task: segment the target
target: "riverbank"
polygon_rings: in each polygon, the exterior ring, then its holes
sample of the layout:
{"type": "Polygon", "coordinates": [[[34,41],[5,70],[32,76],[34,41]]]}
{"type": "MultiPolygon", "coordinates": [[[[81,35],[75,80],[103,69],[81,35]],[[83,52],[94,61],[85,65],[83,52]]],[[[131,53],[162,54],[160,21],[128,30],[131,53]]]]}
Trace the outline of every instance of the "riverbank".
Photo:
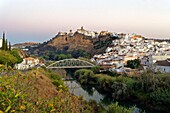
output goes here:
{"type": "Polygon", "coordinates": [[[68,92],[67,88],[62,80],[60,76],[48,70],[45,70],[41,68],[37,69],[30,70],[22,74],[19,70],[15,75],[8,75],[0,76],[0,113],[9,112],[14,113],[27,112],[38,113],[47,112],[54,113],[58,112],[67,113],[99,113],[120,113],[118,112],[127,113],[132,113],[132,108],[128,109],[125,108],[118,105],[118,103],[111,105],[108,110],[106,110],[99,105],[92,101],[91,102],[87,102],[83,99],[68,92]]]}
{"type": "Polygon", "coordinates": [[[95,88],[101,94],[109,97],[113,99],[113,100],[124,101],[128,101],[135,102],[142,105],[151,110],[154,110],[160,112],[166,112],[170,111],[169,106],[170,100],[169,102],[170,92],[170,77],[163,74],[158,74],[156,75],[150,72],[144,73],[140,76],[130,76],[132,77],[125,76],[121,76],[115,75],[117,76],[111,76],[104,74],[94,74],[94,72],[90,70],[82,69],[79,70],[75,72],[75,76],[79,82],[79,83],[83,85],[87,85],[95,88]]]}

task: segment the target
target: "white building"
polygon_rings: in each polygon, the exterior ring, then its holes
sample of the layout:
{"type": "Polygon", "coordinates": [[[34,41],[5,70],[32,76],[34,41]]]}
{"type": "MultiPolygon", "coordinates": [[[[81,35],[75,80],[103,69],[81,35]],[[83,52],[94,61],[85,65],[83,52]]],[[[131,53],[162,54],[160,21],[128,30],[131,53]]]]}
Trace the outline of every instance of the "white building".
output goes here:
{"type": "Polygon", "coordinates": [[[68,34],[65,32],[58,32],[58,36],[64,36],[68,34]]]}
{"type": "Polygon", "coordinates": [[[0,49],[2,47],[2,43],[3,39],[1,37],[0,42],[0,49]]]}
{"type": "Polygon", "coordinates": [[[80,34],[82,34],[89,37],[96,38],[97,38],[99,34],[97,32],[89,31],[85,30],[82,25],[81,29],[77,29],[77,32],[80,34]]]}
{"type": "Polygon", "coordinates": [[[158,55],[160,56],[156,55],[158,56],[153,55],[152,57],[153,61],[154,64],[157,60],[158,61],[165,60],[170,58],[170,55],[158,55]]]}
{"type": "Polygon", "coordinates": [[[23,70],[35,67],[36,66],[40,63],[39,59],[37,58],[27,57],[29,58],[24,58],[22,62],[23,63],[17,64],[16,63],[15,68],[21,70],[23,70]]]}
{"type": "Polygon", "coordinates": [[[169,73],[170,73],[170,59],[166,59],[168,60],[157,61],[155,64],[155,72],[169,73]]]}
{"type": "Polygon", "coordinates": [[[144,57],[140,58],[141,64],[142,65],[144,70],[147,70],[152,68],[153,64],[153,60],[151,55],[147,55],[149,56],[142,56],[144,57]]]}
{"type": "Polygon", "coordinates": [[[106,47],[108,48],[104,51],[107,53],[112,51],[112,47],[106,47]]]}

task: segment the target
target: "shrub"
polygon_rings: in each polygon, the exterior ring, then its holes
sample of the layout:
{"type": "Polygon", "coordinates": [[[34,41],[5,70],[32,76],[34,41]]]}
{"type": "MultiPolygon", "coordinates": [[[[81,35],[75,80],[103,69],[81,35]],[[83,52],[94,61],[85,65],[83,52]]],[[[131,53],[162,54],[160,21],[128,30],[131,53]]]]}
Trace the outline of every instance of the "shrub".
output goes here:
{"type": "Polygon", "coordinates": [[[8,65],[13,67],[14,65],[15,64],[16,64],[18,60],[17,59],[16,57],[15,57],[7,51],[0,51],[0,64],[8,65]]]}
{"type": "Polygon", "coordinates": [[[14,50],[10,51],[10,54],[14,56],[16,59],[17,57],[17,63],[16,61],[17,64],[22,62],[23,60],[20,56],[18,52],[18,50],[14,50]]]}
{"type": "Polygon", "coordinates": [[[147,92],[152,92],[159,88],[161,88],[170,89],[170,76],[163,75],[150,73],[151,72],[146,72],[148,73],[143,73],[141,76],[134,78],[137,82],[136,83],[136,88],[137,90],[141,90],[141,91],[146,93],[147,92]]]}
{"type": "Polygon", "coordinates": [[[76,78],[79,78],[77,79],[81,82],[79,83],[85,84],[89,83],[94,75],[93,71],[86,69],[79,69],[81,70],[77,70],[74,75],[75,75],[76,78]]]}
{"type": "Polygon", "coordinates": [[[129,67],[133,69],[135,69],[139,67],[140,65],[140,60],[138,59],[134,59],[136,60],[128,60],[127,63],[127,67],[129,67]]]}
{"type": "Polygon", "coordinates": [[[133,113],[133,108],[129,108],[128,110],[128,108],[124,108],[124,107],[118,105],[118,102],[116,102],[116,103],[109,106],[107,112],[108,113],[133,113]]]}
{"type": "Polygon", "coordinates": [[[98,66],[94,66],[96,67],[92,67],[91,69],[94,73],[98,73],[100,71],[100,67],[98,66]]]}
{"type": "Polygon", "coordinates": [[[152,100],[153,101],[154,101],[165,104],[169,105],[170,103],[170,90],[166,89],[159,88],[161,89],[158,89],[155,91],[151,93],[150,92],[150,97],[152,100]]]}
{"type": "Polygon", "coordinates": [[[0,64],[0,72],[4,70],[5,70],[5,65],[0,64]]]}
{"type": "Polygon", "coordinates": [[[66,90],[67,89],[65,85],[64,87],[64,82],[62,81],[62,77],[59,75],[58,75],[51,71],[47,71],[49,72],[45,72],[45,74],[50,80],[51,78],[52,83],[58,88],[56,89],[61,89],[66,90]],[[59,88],[59,86],[60,86],[60,87],[59,88]]]}

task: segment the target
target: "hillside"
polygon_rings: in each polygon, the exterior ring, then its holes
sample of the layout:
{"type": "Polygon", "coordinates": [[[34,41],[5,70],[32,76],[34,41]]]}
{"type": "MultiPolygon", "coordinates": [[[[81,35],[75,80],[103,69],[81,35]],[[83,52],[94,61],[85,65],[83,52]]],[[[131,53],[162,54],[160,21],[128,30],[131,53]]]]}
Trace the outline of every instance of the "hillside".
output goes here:
{"type": "MultiPolygon", "coordinates": [[[[109,32],[105,31],[100,32],[100,34],[94,33],[96,32],[91,32],[87,31],[82,28],[83,29],[78,30],[74,33],[65,33],[59,32],[55,37],[48,41],[41,44],[37,47],[31,48],[29,52],[30,53],[39,56],[41,56],[45,54],[50,56],[49,53],[49,51],[52,51],[58,54],[64,53],[65,54],[69,53],[74,57],[76,57],[76,55],[73,54],[78,54],[81,49],[81,53],[86,53],[90,55],[93,55],[99,53],[103,53],[107,47],[107,46],[111,44],[113,39],[116,39],[117,37],[112,36],[109,32]],[[97,38],[93,36],[95,36],[96,34],[97,38]],[[79,31],[82,30],[81,32],[79,31]],[[78,53],[77,52],[78,50],[78,53]]],[[[77,55],[77,58],[78,57],[82,55],[77,55]]]]}
{"type": "Polygon", "coordinates": [[[35,46],[39,44],[40,43],[34,42],[26,42],[22,43],[18,43],[11,46],[14,48],[22,48],[28,46],[35,46]]]}
{"type": "Polygon", "coordinates": [[[72,36],[64,35],[62,36],[58,35],[50,41],[48,42],[46,46],[50,46],[55,47],[58,49],[63,50],[76,50],[80,49],[84,50],[89,53],[91,52],[92,49],[93,51],[93,42],[92,38],[88,37],[85,36],[81,34],[76,33],[72,36]]]}
{"type": "Polygon", "coordinates": [[[87,104],[82,99],[71,94],[65,89],[67,89],[63,84],[63,82],[59,76],[45,71],[41,69],[37,70],[35,70],[27,71],[24,75],[24,73],[19,72],[12,76],[8,75],[0,77],[0,84],[1,82],[0,89],[0,113],[8,112],[19,113],[27,112],[36,113],[48,112],[53,113],[60,112],[64,113],[69,112],[77,113],[86,112],[95,113],[95,111],[87,104]],[[56,86],[53,85],[55,84],[56,86]]]}
{"type": "Polygon", "coordinates": [[[123,107],[118,105],[118,103],[112,104],[108,106],[108,110],[106,110],[100,105],[92,101],[86,102],[82,97],[78,97],[68,92],[67,88],[63,83],[61,77],[53,72],[40,68],[35,70],[30,70],[24,73],[19,71],[10,72],[6,75],[4,76],[0,76],[0,113],[116,113],[121,111],[123,113],[132,113],[132,108],[127,109],[123,107]],[[13,76],[10,75],[12,74],[13,76]]]}

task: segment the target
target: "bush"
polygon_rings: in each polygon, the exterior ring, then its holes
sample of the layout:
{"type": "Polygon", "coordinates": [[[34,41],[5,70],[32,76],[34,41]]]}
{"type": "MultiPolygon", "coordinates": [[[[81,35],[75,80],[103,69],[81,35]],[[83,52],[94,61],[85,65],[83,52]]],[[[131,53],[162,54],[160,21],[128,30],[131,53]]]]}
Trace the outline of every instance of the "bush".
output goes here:
{"type": "Polygon", "coordinates": [[[6,66],[5,68],[5,65],[0,64],[0,72],[4,70],[5,70],[6,66]]]}
{"type": "MultiPolygon", "coordinates": [[[[117,78],[116,76],[116,81],[118,81],[122,83],[125,83],[127,86],[129,90],[130,90],[134,89],[135,86],[137,82],[137,80],[135,80],[129,77],[119,76],[117,78]]],[[[129,91],[129,92],[130,92],[131,91],[129,91]]]]}
{"type": "Polygon", "coordinates": [[[10,51],[10,54],[14,56],[16,59],[17,57],[17,63],[16,61],[17,64],[22,62],[23,60],[20,56],[18,52],[18,50],[14,50],[10,51]]]}
{"type": "Polygon", "coordinates": [[[118,102],[116,102],[116,103],[109,106],[107,112],[108,113],[133,113],[133,108],[130,108],[128,109],[118,105],[118,102]]]}
{"type": "Polygon", "coordinates": [[[160,88],[162,89],[157,89],[157,90],[151,93],[150,94],[150,98],[153,100],[151,101],[156,101],[156,102],[168,105],[170,104],[170,90],[166,89],[164,89],[160,88]]]}
{"type": "Polygon", "coordinates": [[[119,76],[121,75],[114,71],[105,71],[103,72],[99,72],[102,74],[106,74],[113,77],[118,76],[119,76]]]}
{"type": "Polygon", "coordinates": [[[135,69],[139,67],[140,65],[140,60],[138,59],[134,59],[136,60],[128,60],[127,63],[127,67],[129,67],[133,69],[135,69]]]}
{"type": "Polygon", "coordinates": [[[118,82],[114,82],[111,87],[112,89],[112,97],[117,100],[122,100],[128,97],[129,96],[129,92],[126,84],[124,83],[118,82]]]}
{"type": "Polygon", "coordinates": [[[74,75],[75,75],[76,79],[77,77],[78,79],[79,80],[81,84],[88,84],[91,80],[94,75],[93,71],[86,69],[79,69],[81,70],[77,70],[74,75]]]}
{"type": "Polygon", "coordinates": [[[66,87],[65,85],[64,87],[64,82],[62,80],[61,76],[54,73],[50,71],[46,72],[45,74],[50,80],[51,78],[52,83],[58,88],[56,89],[64,89],[65,91],[66,87]],[[60,87],[59,88],[59,86],[60,86],[60,87]],[[61,88],[61,86],[62,86],[62,87],[61,88]]]}
{"type": "Polygon", "coordinates": [[[74,74],[75,76],[79,78],[79,76],[88,76],[88,74],[92,75],[93,76],[94,75],[93,71],[86,69],[81,69],[77,70],[74,74]]]}
{"type": "Polygon", "coordinates": [[[133,78],[137,81],[136,84],[136,90],[139,90],[146,93],[152,92],[156,90],[157,89],[162,88],[166,89],[170,89],[170,76],[158,74],[154,74],[150,72],[146,72],[148,73],[143,73],[141,76],[133,78]]]}
{"type": "Polygon", "coordinates": [[[13,68],[14,64],[18,63],[16,62],[19,60],[7,51],[0,51],[0,64],[12,66],[13,68]]]}
{"type": "Polygon", "coordinates": [[[100,67],[98,66],[94,66],[96,67],[92,67],[91,69],[95,74],[98,73],[99,73],[100,69],[100,67]]]}

